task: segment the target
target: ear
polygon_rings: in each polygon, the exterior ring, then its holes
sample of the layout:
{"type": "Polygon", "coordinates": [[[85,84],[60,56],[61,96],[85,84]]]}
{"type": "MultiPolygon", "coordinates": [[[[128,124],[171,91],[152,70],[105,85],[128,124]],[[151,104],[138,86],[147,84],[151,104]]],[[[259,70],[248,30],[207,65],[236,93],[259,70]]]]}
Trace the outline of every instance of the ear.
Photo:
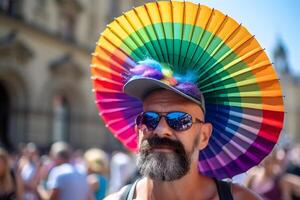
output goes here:
{"type": "Polygon", "coordinates": [[[140,137],[141,139],[140,134],[140,130],[137,125],[134,126],[135,134],[137,134],[138,140],[138,149],[140,145],[140,137]]]}
{"type": "Polygon", "coordinates": [[[139,139],[143,137],[140,137],[140,136],[143,132],[142,133],[141,127],[140,127],[136,125],[134,126],[135,134],[137,134],[138,139],[138,143],[140,143],[139,139]]]}
{"type": "Polygon", "coordinates": [[[211,135],[213,128],[211,123],[206,123],[202,125],[200,134],[200,138],[199,147],[198,145],[199,149],[199,150],[203,150],[207,145],[209,141],[209,139],[211,135]]]}
{"type": "Polygon", "coordinates": [[[139,126],[135,125],[134,127],[135,133],[138,134],[136,135],[145,134],[145,131],[147,131],[147,127],[144,125],[139,126]]]}

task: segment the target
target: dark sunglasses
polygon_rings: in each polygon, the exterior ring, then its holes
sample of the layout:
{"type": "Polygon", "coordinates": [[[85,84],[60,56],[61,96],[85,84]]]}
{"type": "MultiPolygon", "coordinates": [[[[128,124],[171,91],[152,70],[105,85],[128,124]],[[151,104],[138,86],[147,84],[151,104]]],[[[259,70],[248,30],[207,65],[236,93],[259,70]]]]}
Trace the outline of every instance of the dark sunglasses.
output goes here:
{"type": "Polygon", "coordinates": [[[169,127],[176,131],[183,131],[187,130],[192,127],[193,123],[205,123],[205,122],[199,119],[195,118],[194,122],[193,119],[191,115],[187,113],[179,111],[175,111],[171,112],[163,113],[151,111],[146,111],[148,112],[143,112],[137,116],[136,121],[136,125],[138,126],[145,125],[149,131],[153,131],[158,125],[161,119],[161,117],[164,117],[169,127]]]}

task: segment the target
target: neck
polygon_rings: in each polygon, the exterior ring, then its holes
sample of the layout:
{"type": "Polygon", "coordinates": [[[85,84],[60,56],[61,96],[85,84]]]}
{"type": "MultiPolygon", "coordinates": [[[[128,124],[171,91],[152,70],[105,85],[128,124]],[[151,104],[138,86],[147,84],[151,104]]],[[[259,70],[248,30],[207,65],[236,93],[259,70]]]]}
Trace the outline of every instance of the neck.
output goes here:
{"type": "Polygon", "coordinates": [[[66,160],[62,160],[60,161],[56,161],[56,166],[57,166],[68,163],[70,162],[66,160]]]}
{"type": "Polygon", "coordinates": [[[186,175],[181,178],[177,180],[171,181],[161,181],[153,180],[147,177],[140,181],[141,182],[137,187],[138,192],[143,191],[142,194],[147,195],[141,199],[179,199],[177,200],[186,199],[212,199],[214,196],[216,191],[215,186],[212,179],[208,177],[202,175],[198,173],[197,165],[191,165],[191,169],[186,175]]]}

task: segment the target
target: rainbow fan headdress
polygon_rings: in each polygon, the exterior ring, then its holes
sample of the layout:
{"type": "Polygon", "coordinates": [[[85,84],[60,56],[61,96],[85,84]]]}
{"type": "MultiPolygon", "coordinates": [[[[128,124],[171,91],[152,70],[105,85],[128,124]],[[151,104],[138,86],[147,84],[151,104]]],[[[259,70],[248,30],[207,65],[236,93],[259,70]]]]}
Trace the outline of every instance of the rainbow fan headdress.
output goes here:
{"type": "Polygon", "coordinates": [[[93,55],[91,68],[94,91],[98,108],[102,117],[111,133],[117,138],[129,149],[135,151],[137,147],[137,136],[134,131],[134,122],[136,117],[142,110],[142,104],[140,100],[124,93],[123,88],[127,81],[142,75],[139,67],[150,58],[160,63],[162,67],[159,82],[173,86],[180,82],[180,78],[192,73],[193,83],[201,92],[198,97],[200,104],[205,98],[206,121],[211,122],[214,128],[208,146],[200,153],[199,162],[199,169],[202,174],[218,178],[230,177],[243,172],[256,165],[272,150],[278,139],[283,126],[284,110],[282,93],[278,78],[264,50],[246,28],[218,10],[188,2],[166,1],[160,1],[146,4],[128,11],[110,23],[100,37],[93,55]]]}

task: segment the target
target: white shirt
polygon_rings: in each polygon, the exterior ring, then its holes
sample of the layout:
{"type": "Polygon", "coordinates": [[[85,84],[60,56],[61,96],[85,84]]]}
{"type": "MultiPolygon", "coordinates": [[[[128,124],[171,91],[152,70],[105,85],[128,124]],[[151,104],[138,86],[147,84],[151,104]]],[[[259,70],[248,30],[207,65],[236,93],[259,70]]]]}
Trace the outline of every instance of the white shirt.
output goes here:
{"type": "Polygon", "coordinates": [[[126,182],[134,173],[136,169],[135,161],[128,155],[122,152],[118,152],[112,157],[111,162],[110,184],[109,187],[109,193],[112,193],[117,191],[126,184],[126,182]]]}
{"type": "Polygon", "coordinates": [[[60,165],[53,168],[50,172],[47,183],[47,188],[50,189],[59,189],[59,199],[62,200],[85,200],[88,198],[88,194],[89,190],[85,175],[81,173],[73,166],[70,164],[67,163],[60,165]]]}

